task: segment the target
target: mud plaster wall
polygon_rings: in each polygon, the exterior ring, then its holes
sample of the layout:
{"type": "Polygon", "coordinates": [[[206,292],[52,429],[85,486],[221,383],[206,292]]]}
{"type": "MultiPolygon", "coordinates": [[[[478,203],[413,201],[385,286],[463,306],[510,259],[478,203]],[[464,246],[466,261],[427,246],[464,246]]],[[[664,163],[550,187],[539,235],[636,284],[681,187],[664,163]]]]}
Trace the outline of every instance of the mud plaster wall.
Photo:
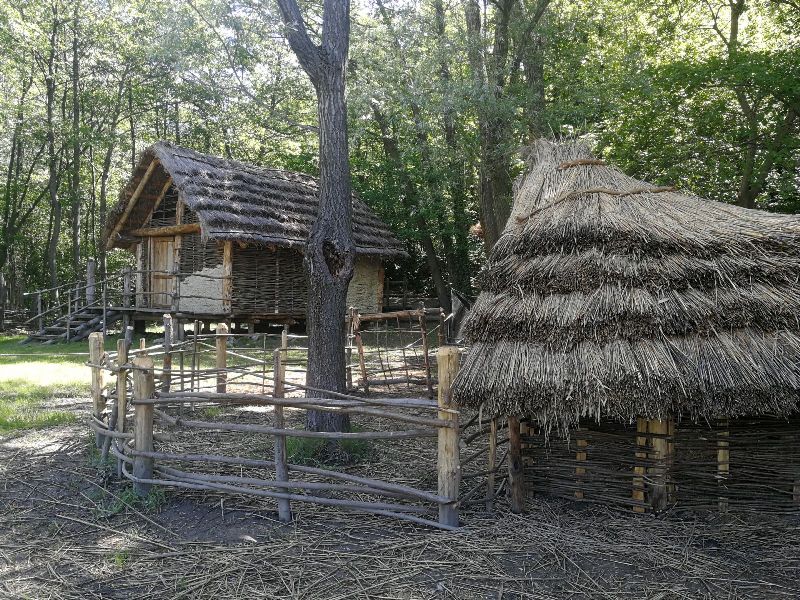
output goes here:
{"type": "Polygon", "coordinates": [[[380,312],[382,308],[384,273],[383,265],[379,259],[366,257],[357,257],[355,267],[354,274],[348,289],[347,300],[348,306],[355,306],[361,313],[380,312]]]}
{"type": "Polygon", "coordinates": [[[223,264],[213,267],[207,267],[196,273],[181,276],[179,310],[183,312],[206,314],[221,314],[225,312],[223,306],[223,264]]]}

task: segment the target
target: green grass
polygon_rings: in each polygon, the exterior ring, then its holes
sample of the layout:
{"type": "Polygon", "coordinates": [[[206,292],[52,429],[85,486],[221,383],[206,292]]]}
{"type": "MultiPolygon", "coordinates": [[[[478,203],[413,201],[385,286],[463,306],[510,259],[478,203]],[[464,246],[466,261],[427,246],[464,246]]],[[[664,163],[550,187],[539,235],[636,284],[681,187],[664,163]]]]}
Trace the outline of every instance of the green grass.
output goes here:
{"type": "MultiPolygon", "coordinates": [[[[355,439],[334,441],[315,438],[295,438],[289,437],[286,441],[287,459],[289,463],[313,466],[322,466],[336,464],[353,464],[370,461],[374,456],[374,449],[368,440],[355,439]]],[[[359,427],[353,427],[352,431],[358,431],[359,427]]]]}
{"type": "Polygon", "coordinates": [[[108,518],[123,513],[128,507],[144,512],[154,512],[167,502],[167,494],[163,488],[154,486],[146,497],[139,497],[135,492],[132,486],[127,486],[119,494],[114,494],[104,488],[98,488],[88,496],[96,505],[93,512],[97,518],[108,518]]]}
{"type": "Polygon", "coordinates": [[[76,421],[76,413],[49,407],[46,405],[56,398],[78,398],[85,397],[88,393],[89,386],[73,382],[41,385],[34,383],[27,379],[6,379],[0,381],[0,433],[22,429],[37,429],[70,423],[76,421]]]}

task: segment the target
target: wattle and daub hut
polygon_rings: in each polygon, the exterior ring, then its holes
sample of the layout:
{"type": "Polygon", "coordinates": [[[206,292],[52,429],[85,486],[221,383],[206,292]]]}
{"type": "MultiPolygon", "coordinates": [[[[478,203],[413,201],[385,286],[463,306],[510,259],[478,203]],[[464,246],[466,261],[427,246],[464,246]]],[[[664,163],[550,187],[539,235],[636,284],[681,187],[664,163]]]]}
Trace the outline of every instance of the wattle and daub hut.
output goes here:
{"type": "MultiPolygon", "coordinates": [[[[288,322],[305,317],[307,295],[302,253],[318,207],[318,181],[308,175],[260,167],[204,154],[161,141],[146,149],[115,207],[110,212],[104,233],[107,248],[124,248],[137,253],[135,319],[159,318],[168,311],[182,318],[288,322]]],[[[355,272],[349,288],[348,303],[364,312],[381,311],[384,273],[382,261],[404,255],[402,245],[387,227],[360,199],[353,197],[353,234],[357,255],[355,272]]]]}
{"type": "Polygon", "coordinates": [[[468,317],[464,332],[470,347],[452,393],[459,405],[481,409],[484,417],[508,417],[513,509],[521,510],[523,478],[531,489],[562,496],[631,507],[640,512],[670,505],[780,511],[800,509],[800,286],[800,219],[710,201],[634,179],[591,155],[584,144],[539,141],[529,150],[527,172],[516,181],[514,209],[481,277],[482,291],[468,317]]]}

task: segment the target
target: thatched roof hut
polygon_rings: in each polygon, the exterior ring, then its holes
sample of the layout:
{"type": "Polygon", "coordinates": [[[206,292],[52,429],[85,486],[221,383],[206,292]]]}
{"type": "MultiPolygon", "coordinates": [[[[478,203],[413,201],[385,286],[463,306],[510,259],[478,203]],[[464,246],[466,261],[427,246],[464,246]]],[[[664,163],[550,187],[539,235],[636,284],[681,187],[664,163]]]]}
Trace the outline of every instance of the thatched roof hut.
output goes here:
{"type": "Polygon", "coordinates": [[[470,313],[464,331],[470,347],[453,393],[461,406],[482,407],[483,414],[529,417],[546,428],[566,429],[583,418],[659,419],[688,414],[700,418],[771,414],[786,415],[797,411],[800,386],[800,218],[714,202],[637,180],[594,158],[584,144],[539,141],[529,150],[527,172],[516,181],[514,209],[503,234],[492,251],[481,279],[482,291],[470,313]]]}
{"type": "MultiPolygon", "coordinates": [[[[161,141],[145,149],[117,204],[110,210],[103,238],[108,248],[124,248],[136,253],[135,320],[159,319],[165,311],[184,319],[292,322],[305,318],[308,293],[302,254],[318,208],[318,181],[309,175],[266,168],[201,153],[161,141]]],[[[355,272],[348,291],[348,304],[366,312],[380,311],[383,304],[384,260],[405,255],[403,246],[387,226],[360,199],[353,197],[353,235],[356,253],[355,272]]]]}
{"type": "MultiPolygon", "coordinates": [[[[318,180],[305,174],[261,167],[238,161],[201,153],[165,142],[158,142],[145,149],[134,172],[108,216],[103,237],[109,247],[129,248],[138,240],[125,234],[126,230],[142,228],[163,195],[163,190],[170,180],[181,201],[197,216],[204,238],[222,241],[250,242],[288,248],[303,249],[317,212],[318,200],[318,180]],[[135,204],[129,210],[130,199],[137,196],[135,204]]],[[[404,255],[403,246],[386,224],[358,198],[353,196],[353,235],[357,253],[361,255],[395,257],[404,255]]]]}

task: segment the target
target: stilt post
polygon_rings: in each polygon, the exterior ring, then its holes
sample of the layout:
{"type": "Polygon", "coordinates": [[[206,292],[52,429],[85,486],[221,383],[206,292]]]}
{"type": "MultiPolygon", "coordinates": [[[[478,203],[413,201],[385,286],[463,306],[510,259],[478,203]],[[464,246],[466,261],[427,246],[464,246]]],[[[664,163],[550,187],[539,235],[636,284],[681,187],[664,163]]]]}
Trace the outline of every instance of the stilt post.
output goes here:
{"type": "Polygon", "coordinates": [[[583,489],[585,481],[586,469],[584,466],[587,460],[587,453],[588,441],[584,438],[580,437],[580,429],[576,433],[576,445],[577,449],[576,454],[576,459],[575,476],[577,488],[575,492],[575,499],[584,499],[585,495],[583,489]]]}
{"type": "Polygon", "coordinates": [[[163,344],[164,350],[162,379],[161,390],[167,393],[170,389],[172,373],[172,353],[173,329],[173,317],[169,314],[165,314],[163,317],[164,339],[163,344]]]}
{"type": "Polygon", "coordinates": [[[461,475],[461,467],[459,453],[459,430],[458,413],[453,411],[456,407],[452,398],[452,384],[459,368],[459,349],[454,346],[441,346],[438,351],[438,372],[439,384],[438,393],[439,419],[450,421],[450,426],[438,427],[438,459],[437,463],[438,477],[438,494],[453,501],[448,504],[439,504],[439,522],[444,525],[458,526],[459,522],[458,505],[457,505],[461,475]]]}
{"type": "Polygon", "coordinates": [[[226,393],[227,389],[227,375],[226,371],[227,365],[227,344],[228,326],[224,323],[218,323],[216,331],[216,349],[217,393],[226,393]]]}
{"type": "Polygon", "coordinates": [[[636,462],[634,468],[633,488],[632,497],[635,503],[633,506],[633,511],[639,513],[645,513],[645,484],[644,477],[646,473],[646,468],[645,464],[647,456],[647,439],[646,435],[648,430],[646,419],[639,417],[637,420],[636,454],[635,452],[636,462]]]}
{"type": "MultiPolygon", "coordinates": [[[[133,371],[133,394],[135,417],[134,446],[137,451],[153,452],[153,404],[136,404],[140,400],[147,400],[153,397],[155,392],[154,375],[154,364],[152,358],[145,356],[138,356],[132,361],[133,371]]],[[[153,479],[154,459],[138,455],[134,457],[133,474],[137,479],[153,479]]],[[[149,494],[151,487],[150,483],[134,481],[134,491],[140,497],[144,497],[149,494]]]]}
{"type": "Polygon", "coordinates": [[[728,419],[723,419],[718,422],[717,441],[717,469],[718,499],[718,507],[720,512],[728,512],[727,482],[730,472],[730,452],[729,448],[730,444],[729,439],[730,433],[728,419]]]}
{"type": "Polygon", "coordinates": [[[647,471],[650,482],[649,491],[649,501],[654,511],[659,512],[666,508],[673,496],[671,478],[672,453],[673,449],[672,438],[674,431],[674,422],[670,419],[649,420],[648,429],[650,434],[652,451],[651,460],[652,466],[648,467],[647,471]]]}

